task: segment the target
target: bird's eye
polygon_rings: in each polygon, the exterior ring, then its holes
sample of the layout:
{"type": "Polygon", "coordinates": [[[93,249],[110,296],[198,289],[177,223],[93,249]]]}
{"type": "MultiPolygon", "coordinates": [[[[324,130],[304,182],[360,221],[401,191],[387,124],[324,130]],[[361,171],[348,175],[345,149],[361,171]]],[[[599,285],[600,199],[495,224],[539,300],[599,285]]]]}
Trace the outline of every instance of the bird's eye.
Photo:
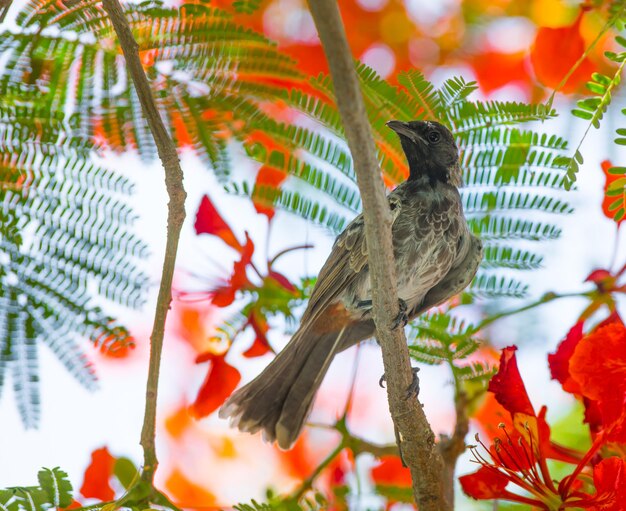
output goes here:
{"type": "Polygon", "coordinates": [[[434,144],[438,143],[441,139],[441,136],[439,132],[433,130],[428,133],[427,137],[429,142],[434,144]]]}

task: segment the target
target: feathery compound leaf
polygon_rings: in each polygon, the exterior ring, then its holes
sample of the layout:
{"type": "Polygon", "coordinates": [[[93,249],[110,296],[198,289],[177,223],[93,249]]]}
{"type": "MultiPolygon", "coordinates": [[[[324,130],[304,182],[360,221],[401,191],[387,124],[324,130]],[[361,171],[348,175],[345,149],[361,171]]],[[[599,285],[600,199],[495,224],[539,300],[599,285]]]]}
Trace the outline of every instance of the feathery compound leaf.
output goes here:
{"type": "Polygon", "coordinates": [[[15,492],[11,490],[4,490],[0,489],[0,511],[18,511],[18,505],[15,496],[15,492]]]}
{"type": "Polygon", "coordinates": [[[411,355],[414,359],[427,364],[435,364],[448,363],[451,367],[455,367],[454,361],[466,358],[477,350],[481,344],[474,338],[475,330],[472,325],[466,325],[464,321],[458,319],[448,314],[434,313],[422,316],[411,328],[410,343],[409,347],[411,355]]]}
{"type": "MultiPolygon", "coordinates": [[[[405,179],[407,172],[405,158],[396,135],[384,125],[390,119],[409,120],[423,118],[438,119],[451,127],[457,137],[466,186],[461,191],[464,206],[471,228],[488,242],[484,270],[505,269],[528,270],[538,268],[542,259],[536,248],[521,248],[503,242],[538,241],[557,238],[561,231],[547,215],[571,213],[572,209],[562,196],[569,166],[563,154],[568,143],[561,137],[518,128],[516,124],[553,117],[555,112],[544,105],[532,105],[510,102],[472,102],[467,99],[476,86],[459,78],[448,80],[438,91],[416,70],[398,76],[399,87],[394,87],[379,77],[370,69],[360,63],[357,68],[362,85],[368,114],[378,146],[381,169],[390,183],[397,183],[405,179]],[[520,217],[532,211],[532,220],[520,217]]],[[[258,117],[254,127],[271,140],[244,144],[250,157],[297,179],[287,181],[280,190],[255,188],[252,195],[254,199],[335,229],[346,224],[341,211],[347,208],[349,216],[360,212],[360,203],[350,156],[345,147],[335,139],[344,135],[334,101],[332,84],[328,76],[320,75],[309,82],[318,93],[307,94],[295,89],[285,95],[287,103],[316,121],[323,129],[316,131],[277,123],[268,118],[258,117]],[[314,189],[304,196],[298,181],[302,181],[314,189]]],[[[484,296],[523,296],[526,286],[516,280],[509,281],[487,277],[479,269],[479,286],[469,293],[484,296]]],[[[232,192],[249,194],[252,185],[229,187],[232,192]]]]}
{"type": "Polygon", "coordinates": [[[57,467],[52,469],[44,468],[38,472],[38,480],[41,488],[45,491],[48,496],[49,502],[56,508],[69,506],[72,502],[72,486],[68,479],[68,474],[57,467]]]}
{"type": "Polygon", "coordinates": [[[49,507],[48,495],[43,489],[35,487],[29,487],[27,488],[15,488],[15,497],[16,501],[19,506],[20,511],[46,511],[49,507]]]}
{"type": "MultiPolygon", "coordinates": [[[[220,179],[225,180],[229,173],[225,133],[243,141],[251,133],[247,123],[257,116],[264,117],[259,101],[283,97],[286,91],[304,79],[294,60],[280,51],[263,35],[240,25],[229,13],[213,7],[185,3],[178,9],[165,7],[161,2],[149,0],[143,3],[125,3],[126,15],[138,44],[161,115],[180,147],[190,147],[213,168],[220,179]]],[[[0,82],[0,92],[30,94],[43,98],[52,109],[70,111],[78,128],[86,134],[117,150],[137,149],[144,159],[152,159],[156,153],[153,142],[142,114],[137,96],[123,61],[116,37],[100,2],[92,0],[78,3],[31,0],[23,5],[16,21],[23,27],[41,26],[47,28],[35,39],[31,35],[4,33],[0,46],[7,60],[0,82]],[[68,37],[73,31],[86,36],[76,38],[68,37]]],[[[240,1],[238,6],[249,12],[259,1],[240,1]]]]}
{"type": "MultiPolygon", "coordinates": [[[[608,59],[618,64],[612,77],[593,72],[591,79],[587,84],[587,88],[596,96],[579,100],[576,108],[571,111],[573,115],[589,122],[585,131],[575,150],[573,157],[560,159],[560,163],[567,165],[565,187],[569,190],[576,180],[579,167],[583,162],[583,157],[580,151],[583,143],[591,127],[598,129],[603,116],[612,100],[612,91],[620,84],[622,72],[626,63],[626,52],[615,53],[611,52],[604,52],[608,59]]],[[[619,10],[613,13],[616,20],[625,12],[622,5],[619,10]]],[[[614,141],[619,145],[626,145],[626,139],[618,138],[614,141]]],[[[619,44],[621,38],[617,36],[616,40],[619,44]]]]}
{"type": "Polygon", "coordinates": [[[131,342],[128,332],[92,304],[91,287],[107,298],[127,306],[138,307],[142,302],[146,279],[135,263],[146,255],[147,247],[127,229],[135,218],[130,209],[120,198],[131,193],[132,187],[128,181],[93,164],[90,144],[87,140],[73,135],[68,127],[48,109],[0,104],[0,209],[4,225],[0,237],[0,348],[0,385],[6,367],[11,370],[19,410],[26,427],[36,427],[39,417],[39,385],[37,343],[42,342],[48,345],[63,364],[87,388],[95,387],[95,374],[77,342],[82,336],[107,345],[123,345],[131,342]]]}

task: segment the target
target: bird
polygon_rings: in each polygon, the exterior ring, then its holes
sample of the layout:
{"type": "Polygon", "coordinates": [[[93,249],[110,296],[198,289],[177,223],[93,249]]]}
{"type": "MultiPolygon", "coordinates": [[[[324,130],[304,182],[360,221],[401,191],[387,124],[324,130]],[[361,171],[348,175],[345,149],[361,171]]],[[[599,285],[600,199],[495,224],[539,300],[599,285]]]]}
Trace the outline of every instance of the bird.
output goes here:
{"type": "MultiPolygon", "coordinates": [[[[371,312],[370,282],[363,215],[356,217],[337,238],[327,260],[321,269],[298,329],[287,344],[257,377],[233,393],[220,409],[219,417],[230,418],[231,425],[244,432],[255,433],[261,430],[266,441],[277,442],[280,449],[289,450],[297,439],[311,410],[316,393],[335,354],[375,335],[375,327],[371,312]]],[[[463,184],[458,148],[450,130],[439,122],[421,120],[405,122],[393,120],[386,125],[398,135],[409,166],[409,177],[386,196],[392,215],[392,234],[400,312],[393,324],[398,327],[464,290],[471,282],[482,259],[483,251],[481,240],[471,233],[465,218],[458,188],[463,184]]]]}

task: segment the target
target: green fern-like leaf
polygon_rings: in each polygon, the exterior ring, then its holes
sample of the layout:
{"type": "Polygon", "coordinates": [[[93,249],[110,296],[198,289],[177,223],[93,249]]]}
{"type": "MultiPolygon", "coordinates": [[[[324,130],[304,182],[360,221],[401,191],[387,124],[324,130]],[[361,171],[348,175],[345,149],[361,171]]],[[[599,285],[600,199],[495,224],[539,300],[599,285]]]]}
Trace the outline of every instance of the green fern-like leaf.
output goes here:
{"type": "Polygon", "coordinates": [[[46,492],[49,502],[56,508],[69,506],[72,502],[72,486],[68,478],[68,474],[57,467],[52,469],[45,468],[39,471],[38,476],[39,486],[46,492]]]}
{"type": "MultiPolygon", "coordinates": [[[[259,101],[283,97],[286,83],[297,84],[304,79],[294,60],[282,53],[265,36],[236,23],[228,12],[205,5],[183,4],[179,9],[167,8],[160,1],[125,4],[126,14],[142,54],[153,59],[147,70],[161,115],[181,148],[190,147],[212,168],[223,182],[229,177],[229,158],[223,133],[230,133],[241,142],[253,135],[255,128],[250,122],[257,117],[265,117],[259,101]]],[[[100,2],[88,0],[77,5],[43,0],[29,0],[16,17],[18,25],[27,31],[35,27],[47,27],[37,38],[24,34],[4,33],[0,48],[7,60],[4,72],[0,77],[0,92],[41,97],[54,109],[70,111],[76,127],[89,137],[96,137],[115,150],[137,149],[144,159],[152,159],[156,154],[153,141],[142,115],[137,96],[120,55],[117,39],[100,2]],[[90,37],[66,37],[74,32],[90,37]]],[[[240,7],[249,10],[256,2],[240,2],[240,7]]]]}
{"type": "Polygon", "coordinates": [[[90,289],[111,300],[134,308],[142,304],[146,278],[135,264],[137,260],[146,256],[147,248],[127,229],[134,219],[133,211],[119,198],[133,191],[128,181],[95,165],[91,160],[92,152],[90,142],[63,129],[62,118],[40,108],[8,105],[0,107],[0,164],[2,168],[0,202],[7,223],[0,237],[0,255],[3,261],[0,271],[0,384],[7,369],[11,370],[18,407],[26,428],[36,426],[39,416],[38,343],[46,344],[73,375],[88,388],[95,387],[95,374],[78,344],[80,337],[89,337],[95,342],[109,345],[130,343],[129,333],[94,305],[90,289]]]}
{"type": "MultiPolygon", "coordinates": [[[[536,248],[519,248],[510,244],[520,241],[540,241],[557,238],[561,233],[552,215],[570,213],[572,209],[563,194],[567,176],[567,165],[563,155],[568,145],[563,138],[522,128],[516,125],[554,116],[555,112],[545,106],[508,102],[473,102],[469,99],[476,86],[459,78],[449,80],[437,90],[417,70],[398,76],[399,87],[393,86],[378,77],[371,69],[359,64],[357,68],[375,138],[378,145],[381,169],[391,183],[403,181],[407,173],[404,156],[396,135],[384,125],[392,117],[403,120],[433,118],[447,124],[455,133],[460,150],[465,186],[461,191],[465,211],[471,228],[478,234],[485,236],[486,256],[477,285],[468,291],[477,296],[523,296],[526,287],[519,279],[503,280],[482,272],[501,269],[530,270],[540,267],[542,259],[536,248]],[[532,211],[532,220],[523,217],[532,211]]],[[[257,117],[256,128],[273,141],[270,146],[258,140],[245,146],[249,156],[262,164],[276,169],[294,178],[287,181],[280,190],[243,184],[227,188],[236,193],[243,193],[268,206],[274,206],[335,230],[361,209],[351,158],[346,147],[338,138],[344,136],[334,101],[332,83],[328,76],[320,75],[309,82],[318,91],[315,95],[296,90],[284,94],[285,101],[318,124],[317,130],[278,123],[267,117],[257,117]],[[303,183],[311,188],[304,195],[303,183]]]]}
{"type": "MultiPolygon", "coordinates": [[[[626,167],[613,166],[607,172],[612,175],[619,176],[611,182],[606,191],[606,196],[611,199],[608,206],[608,210],[612,214],[615,221],[619,222],[624,219],[626,212],[626,167]]],[[[617,134],[621,137],[626,135],[626,131],[622,128],[617,128],[617,134]]],[[[626,110],[622,112],[626,114],[626,110]]]]}
{"type": "MultiPolygon", "coordinates": [[[[612,94],[621,82],[622,73],[626,64],[626,51],[617,53],[608,51],[604,53],[608,59],[617,64],[616,68],[612,76],[607,76],[600,73],[594,72],[586,86],[593,96],[579,100],[576,108],[571,111],[573,115],[587,121],[588,125],[572,157],[561,159],[562,164],[567,164],[567,176],[565,185],[568,190],[576,180],[579,167],[583,162],[583,157],[581,153],[581,147],[591,127],[599,129],[600,123],[612,100],[612,94]]],[[[623,14],[624,6],[620,6],[620,11],[614,11],[613,17],[616,23],[623,14]]],[[[615,41],[626,49],[626,39],[620,36],[616,36],[615,41]]],[[[618,144],[626,144],[626,139],[618,138],[614,141],[618,144]]]]}

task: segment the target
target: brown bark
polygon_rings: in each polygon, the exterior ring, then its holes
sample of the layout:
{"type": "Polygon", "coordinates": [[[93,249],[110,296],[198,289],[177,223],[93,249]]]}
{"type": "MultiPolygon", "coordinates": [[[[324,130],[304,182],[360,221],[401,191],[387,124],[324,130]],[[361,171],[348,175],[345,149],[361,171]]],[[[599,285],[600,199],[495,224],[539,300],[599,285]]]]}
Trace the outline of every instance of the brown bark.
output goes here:
{"type": "Polygon", "coordinates": [[[378,164],[376,147],[372,135],[351,53],[347,41],[336,0],[309,0],[309,4],[329,65],[334,85],[337,104],[344,126],[348,144],[352,155],[362,200],[372,289],[373,315],[377,330],[377,338],[381,345],[387,383],[389,406],[394,425],[398,433],[399,447],[405,461],[411,471],[414,495],[421,511],[444,511],[452,507],[444,498],[442,458],[435,444],[435,438],[418,399],[405,399],[406,391],[413,378],[405,335],[402,329],[392,330],[392,323],[399,311],[391,233],[391,217],[378,164]]]}

